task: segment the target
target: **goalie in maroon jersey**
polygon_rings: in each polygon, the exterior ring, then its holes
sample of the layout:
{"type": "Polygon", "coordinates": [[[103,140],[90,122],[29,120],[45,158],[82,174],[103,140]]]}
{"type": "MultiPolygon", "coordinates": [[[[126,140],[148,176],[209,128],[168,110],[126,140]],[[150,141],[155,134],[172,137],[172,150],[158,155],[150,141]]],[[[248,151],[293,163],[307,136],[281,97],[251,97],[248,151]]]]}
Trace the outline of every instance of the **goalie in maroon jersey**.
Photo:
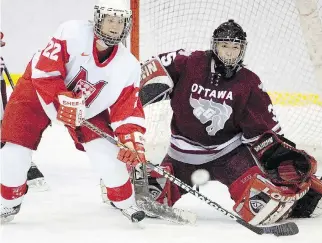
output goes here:
{"type": "MultiPolygon", "coordinates": [[[[212,38],[211,50],[205,51],[197,51],[190,53],[183,50],[162,54],[142,65],[142,76],[140,96],[143,106],[170,97],[173,111],[170,144],[167,154],[161,165],[166,167],[178,178],[191,186],[191,174],[198,169],[204,169],[209,172],[211,180],[215,180],[224,184],[229,188],[230,196],[235,202],[234,210],[246,221],[256,225],[273,223],[287,217],[307,217],[322,212],[318,205],[322,195],[316,191],[321,191],[320,181],[313,176],[316,171],[317,164],[314,158],[303,151],[295,149],[295,144],[283,137],[268,94],[264,90],[263,85],[258,76],[244,66],[243,61],[247,45],[246,35],[241,26],[231,19],[218,27],[214,32],[212,38]]],[[[185,192],[173,184],[169,188],[169,182],[161,183],[162,179],[152,175],[149,179],[150,189],[157,201],[162,201],[166,198],[169,205],[173,205],[185,192]]]]}

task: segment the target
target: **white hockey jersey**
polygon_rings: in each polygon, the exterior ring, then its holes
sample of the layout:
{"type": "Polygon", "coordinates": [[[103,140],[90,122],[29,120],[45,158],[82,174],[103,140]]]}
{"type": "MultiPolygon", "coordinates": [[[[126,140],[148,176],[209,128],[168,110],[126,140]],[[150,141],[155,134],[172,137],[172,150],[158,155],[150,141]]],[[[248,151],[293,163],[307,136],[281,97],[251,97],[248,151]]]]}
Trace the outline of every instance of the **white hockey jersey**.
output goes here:
{"type": "Polygon", "coordinates": [[[122,43],[115,46],[109,58],[102,63],[99,62],[96,46],[96,38],[93,32],[93,23],[89,21],[81,21],[73,20],[65,23],[60,26],[48,44],[46,48],[35,54],[31,62],[31,77],[42,105],[46,113],[52,121],[56,121],[57,112],[54,105],[57,100],[58,93],[66,90],[77,92],[82,91],[86,98],[86,120],[93,117],[105,110],[109,111],[111,126],[114,131],[123,124],[133,124],[144,128],[144,114],[142,106],[138,98],[139,86],[141,71],[139,62],[122,43]]]}
{"type": "Polygon", "coordinates": [[[2,121],[4,113],[5,104],[7,103],[7,97],[6,84],[3,77],[4,62],[2,57],[0,57],[0,88],[1,92],[0,99],[0,121],[2,121]]]}

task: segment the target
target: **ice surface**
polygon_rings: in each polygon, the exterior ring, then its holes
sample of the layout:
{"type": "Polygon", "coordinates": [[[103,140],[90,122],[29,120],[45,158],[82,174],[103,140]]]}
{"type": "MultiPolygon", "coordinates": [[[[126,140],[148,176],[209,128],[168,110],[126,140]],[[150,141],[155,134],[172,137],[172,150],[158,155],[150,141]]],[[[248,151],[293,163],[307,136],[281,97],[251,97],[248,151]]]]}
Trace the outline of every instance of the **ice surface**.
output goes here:
{"type": "MultiPolygon", "coordinates": [[[[190,195],[184,196],[175,206],[188,209],[198,213],[199,219],[196,226],[183,226],[156,219],[146,219],[138,225],[133,224],[118,211],[112,207],[101,202],[98,176],[94,172],[85,154],[76,150],[65,128],[55,125],[46,130],[38,151],[34,155],[34,161],[44,174],[50,186],[50,191],[44,192],[38,192],[30,191],[26,196],[20,213],[11,224],[1,225],[1,243],[94,243],[121,243],[125,242],[150,243],[168,242],[183,243],[201,243],[230,242],[265,243],[278,242],[289,243],[300,242],[317,243],[322,241],[322,218],[297,220],[301,232],[295,236],[278,238],[271,235],[257,235],[222,215],[214,209],[190,195]]],[[[216,182],[210,182],[206,185],[201,187],[201,192],[205,194],[229,210],[233,204],[229,197],[226,187],[216,182]]]]}

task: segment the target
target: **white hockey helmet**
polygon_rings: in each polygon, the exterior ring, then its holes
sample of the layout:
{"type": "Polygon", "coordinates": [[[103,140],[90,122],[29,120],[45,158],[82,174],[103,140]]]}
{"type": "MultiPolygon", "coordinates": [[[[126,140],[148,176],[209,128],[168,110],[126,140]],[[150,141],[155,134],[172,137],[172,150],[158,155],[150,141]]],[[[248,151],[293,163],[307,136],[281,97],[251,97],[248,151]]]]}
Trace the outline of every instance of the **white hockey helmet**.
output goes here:
{"type": "Polygon", "coordinates": [[[98,0],[94,7],[94,32],[98,38],[104,42],[108,46],[112,46],[116,45],[121,42],[127,37],[130,32],[132,25],[132,12],[130,9],[129,5],[126,0],[98,0]],[[115,17],[113,16],[120,18],[124,26],[123,30],[121,34],[116,36],[114,35],[110,35],[107,33],[103,33],[102,29],[102,25],[106,16],[110,16],[115,17]]]}

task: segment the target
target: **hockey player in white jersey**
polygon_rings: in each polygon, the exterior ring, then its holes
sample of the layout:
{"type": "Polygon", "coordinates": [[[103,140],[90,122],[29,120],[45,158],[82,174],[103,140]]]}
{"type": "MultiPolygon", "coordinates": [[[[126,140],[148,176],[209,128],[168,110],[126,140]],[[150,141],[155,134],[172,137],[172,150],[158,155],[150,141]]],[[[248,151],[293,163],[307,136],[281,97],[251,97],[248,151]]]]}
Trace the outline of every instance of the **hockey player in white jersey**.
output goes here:
{"type": "MultiPolygon", "coordinates": [[[[1,125],[3,117],[4,111],[7,101],[7,97],[6,84],[4,79],[3,74],[5,67],[4,61],[1,55],[0,58],[0,86],[1,90],[0,103],[0,125],[1,125]]],[[[3,48],[6,44],[7,43],[3,40],[4,36],[3,32],[0,31],[0,48],[3,48]]]]}
{"type": "MultiPolygon", "coordinates": [[[[49,187],[44,177],[43,173],[42,173],[34,162],[32,162],[31,166],[28,171],[27,176],[27,184],[29,188],[33,188],[37,191],[43,191],[48,190],[49,187]]],[[[5,65],[3,58],[0,55],[0,80],[1,84],[0,85],[1,89],[0,104],[0,128],[1,130],[1,126],[5,107],[6,106],[8,97],[6,84],[3,76],[5,65]]],[[[3,32],[0,32],[0,47],[4,47],[6,43],[3,40],[4,36],[3,32]]],[[[1,143],[1,148],[4,144],[5,143],[1,143]]],[[[12,78],[8,76],[7,79],[12,78]]],[[[12,89],[14,88],[12,83],[12,89]]],[[[9,75],[11,74],[5,73],[9,75]]]]}
{"type": "Polygon", "coordinates": [[[90,160],[104,182],[106,186],[109,199],[129,218],[133,221],[140,221],[145,217],[145,213],[136,207],[135,201],[127,168],[127,164],[133,166],[140,162],[145,162],[144,147],[141,138],[145,131],[144,124],[144,112],[138,96],[141,69],[138,61],[122,43],[131,30],[132,18],[132,13],[122,0],[101,0],[94,6],[94,22],[88,21],[70,21],[62,24],[44,49],[36,54],[28,65],[25,72],[19,81],[7,105],[4,115],[1,141],[7,143],[1,150],[1,221],[10,221],[18,213],[27,190],[26,182],[28,168],[30,167],[32,150],[36,150],[43,131],[52,122],[62,122],[68,129],[75,142],[83,146],[90,160]],[[104,131],[113,136],[130,149],[116,147],[81,124],[84,119],[89,121],[104,131]]]}
{"type": "MultiPolygon", "coordinates": [[[[6,84],[2,74],[4,69],[4,64],[3,59],[0,55],[0,87],[1,91],[0,104],[0,121],[2,121],[4,110],[5,104],[6,106],[7,99],[6,84]]],[[[3,40],[3,36],[4,38],[3,32],[0,32],[0,48],[4,47],[6,43],[3,40]]]]}

